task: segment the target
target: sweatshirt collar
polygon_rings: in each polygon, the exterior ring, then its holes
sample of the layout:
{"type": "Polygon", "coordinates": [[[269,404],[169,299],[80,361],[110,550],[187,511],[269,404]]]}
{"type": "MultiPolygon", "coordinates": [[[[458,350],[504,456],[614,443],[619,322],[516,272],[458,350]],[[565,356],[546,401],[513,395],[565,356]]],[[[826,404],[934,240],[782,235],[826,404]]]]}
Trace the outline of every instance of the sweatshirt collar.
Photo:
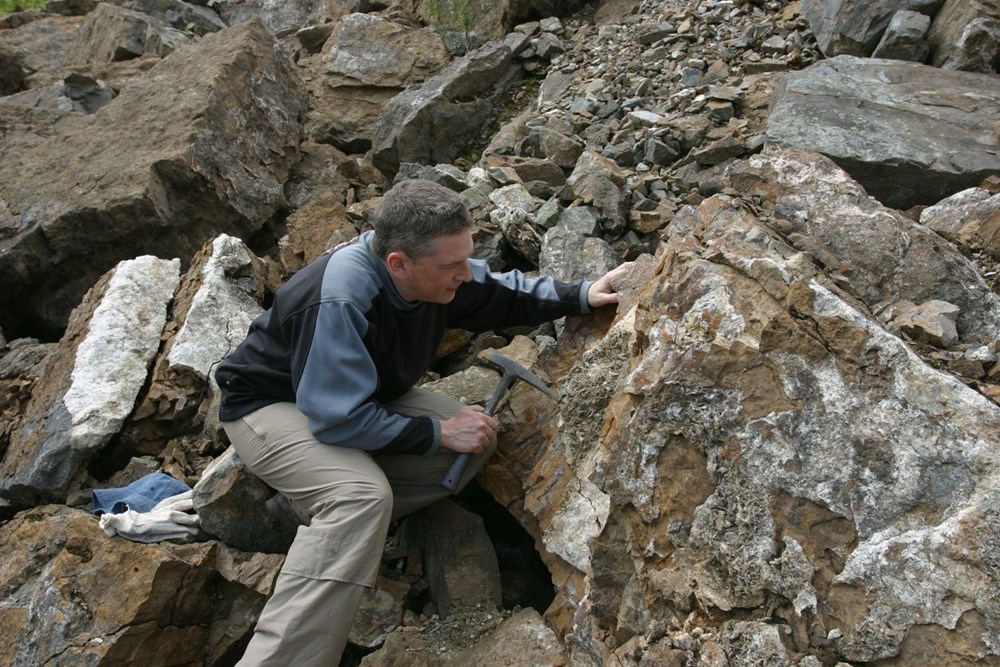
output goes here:
{"type": "Polygon", "coordinates": [[[374,236],[374,231],[367,231],[361,235],[361,240],[367,251],[370,261],[376,268],[377,273],[392,306],[397,309],[407,311],[412,311],[423,305],[422,302],[408,302],[400,295],[393,282],[383,261],[377,256],[372,245],[372,240],[374,236]]]}

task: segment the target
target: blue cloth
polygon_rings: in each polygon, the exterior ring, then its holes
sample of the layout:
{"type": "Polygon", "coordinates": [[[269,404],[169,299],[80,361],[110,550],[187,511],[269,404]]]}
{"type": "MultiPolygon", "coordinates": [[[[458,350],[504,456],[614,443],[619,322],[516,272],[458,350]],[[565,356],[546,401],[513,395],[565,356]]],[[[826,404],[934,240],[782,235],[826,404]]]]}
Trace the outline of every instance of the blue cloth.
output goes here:
{"type": "Polygon", "coordinates": [[[155,472],[147,475],[122,488],[92,489],[92,514],[110,513],[115,514],[131,510],[141,513],[150,511],[156,504],[162,500],[191,490],[187,485],[163,473],[155,472]]]}

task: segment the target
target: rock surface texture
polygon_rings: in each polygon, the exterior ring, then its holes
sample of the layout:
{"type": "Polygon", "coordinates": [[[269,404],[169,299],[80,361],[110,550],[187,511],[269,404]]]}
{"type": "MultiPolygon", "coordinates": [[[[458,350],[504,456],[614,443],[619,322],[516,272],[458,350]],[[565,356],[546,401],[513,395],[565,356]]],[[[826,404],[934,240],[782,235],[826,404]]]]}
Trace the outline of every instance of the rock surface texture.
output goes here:
{"type": "Polygon", "coordinates": [[[495,270],[541,271],[569,281],[592,279],[627,260],[618,306],[532,328],[447,334],[422,385],[467,403],[486,403],[500,376],[487,360],[497,351],[539,374],[558,399],[519,383],[499,403],[499,450],[466,492],[392,524],[376,586],[365,593],[341,666],[420,665],[920,667],[1000,664],[1000,130],[1000,7],[995,0],[606,0],[602,2],[313,2],[122,0],[95,3],[49,1],[46,10],[0,16],[0,664],[233,666],[240,657],[303,515],[242,466],[218,421],[214,370],[283,283],[310,260],[358,237],[383,192],[400,178],[429,178],[459,193],[473,214],[475,250],[495,270]],[[191,543],[141,544],[103,533],[88,508],[94,488],[120,488],[156,470],[190,486],[202,533],[191,543]]]}

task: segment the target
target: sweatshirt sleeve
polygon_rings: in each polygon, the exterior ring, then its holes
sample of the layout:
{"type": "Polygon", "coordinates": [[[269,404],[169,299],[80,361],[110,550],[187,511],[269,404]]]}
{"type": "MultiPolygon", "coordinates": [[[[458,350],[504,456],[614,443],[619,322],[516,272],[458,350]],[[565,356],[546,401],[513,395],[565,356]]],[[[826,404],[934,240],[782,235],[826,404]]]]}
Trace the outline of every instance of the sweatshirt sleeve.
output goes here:
{"type": "Polygon", "coordinates": [[[326,301],[316,307],[313,325],[304,327],[299,336],[306,338],[292,349],[303,350],[304,358],[291,360],[293,369],[301,369],[294,378],[297,407],[307,416],[310,427],[317,440],[328,444],[351,447],[373,452],[422,454],[431,455],[436,452],[440,441],[440,425],[432,417],[411,417],[390,413],[372,398],[378,387],[378,377],[375,365],[363,343],[368,322],[358,307],[348,299],[326,301]]]}
{"type": "Polygon", "coordinates": [[[464,328],[474,331],[482,331],[510,326],[539,324],[568,315],[586,314],[590,311],[587,295],[591,282],[587,281],[577,284],[564,283],[547,276],[530,279],[518,270],[502,273],[490,272],[487,263],[473,259],[468,261],[473,280],[462,285],[449,312],[449,326],[464,328]]]}

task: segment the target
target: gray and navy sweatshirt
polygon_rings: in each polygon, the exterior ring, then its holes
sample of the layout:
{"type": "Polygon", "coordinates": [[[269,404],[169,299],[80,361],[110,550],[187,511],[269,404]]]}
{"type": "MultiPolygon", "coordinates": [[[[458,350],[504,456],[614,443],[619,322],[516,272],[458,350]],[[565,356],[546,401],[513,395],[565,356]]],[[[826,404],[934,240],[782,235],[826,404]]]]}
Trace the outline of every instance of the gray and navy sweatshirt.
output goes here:
{"type": "Polygon", "coordinates": [[[566,315],[586,313],[588,282],[571,286],[547,277],[526,279],[521,272],[491,273],[483,260],[469,259],[472,280],[461,285],[451,303],[407,302],[398,294],[384,265],[371,248],[372,232],[364,233],[357,243],[323,256],[295,274],[276,294],[272,306],[252,323],[247,338],[217,367],[216,378],[222,393],[219,419],[230,422],[262,407],[279,402],[294,402],[307,417],[313,434],[321,442],[383,453],[434,454],[440,442],[440,423],[431,417],[409,417],[387,411],[384,406],[407,392],[426,371],[447,327],[479,332],[515,325],[534,325],[566,315]]]}

